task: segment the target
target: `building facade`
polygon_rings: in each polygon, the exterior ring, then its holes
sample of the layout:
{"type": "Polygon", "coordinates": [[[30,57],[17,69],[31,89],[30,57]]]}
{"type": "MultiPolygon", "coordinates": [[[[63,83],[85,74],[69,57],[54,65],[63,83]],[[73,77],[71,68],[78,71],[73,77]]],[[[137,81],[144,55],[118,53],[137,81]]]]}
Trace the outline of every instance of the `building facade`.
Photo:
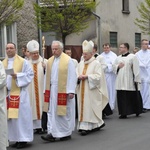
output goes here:
{"type": "Polygon", "coordinates": [[[119,44],[126,42],[130,43],[130,51],[131,51],[136,47],[140,47],[140,45],[141,39],[145,38],[149,40],[149,36],[141,34],[141,30],[134,24],[135,18],[140,18],[139,13],[137,7],[142,2],[144,2],[144,0],[96,0],[97,4],[98,2],[99,4],[96,9],[95,13],[100,17],[100,23],[98,26],[98,17],[95,21],[95,23],[91,23],[88,29],[87,28],[84,32],[80,33],[80,36],[73,34],[67,37],[67,41],[66,44],[69,45],[75,45],[73,44],[81,45],[82,41],[86,39],[88,40],[92,40],[96,43],[100,42],[101,46],[101,53],[102,51],[102,44],[106,43],[110,43],[112,47],[112,50],[118,53],[118,48],[119,44]],[[101,37],[98,40],[97,37],[101,37]]]}
{"type": "MultiPolygon", "coordinates": [[[[141,39],[145,38],[149,40],[149,36],[141,34],[141,30],[134,24],[135,18],[140,18],[137,8],[141,2],[144,2],[144,0],[94,0],[100,4],[96,7],[95,14],[99,17],[89,23],[89,27],[82,32],[78,34],[73,34],[69,35],[66,39],[66,45],[75,46],[81,46],[82,42],[86,39],[88,40],[92,40],[99,45],[100,45],[99,52],[102,52],[102,44],[106,43],[110,43],[112,47],[112,50],[118,53],[118,47],[120,43],[127,42],[130,44],[130,51],[132,51],[134,47],[140,47],[141,39]]],[[[25,4],[19,14],[20,16],[17,22],[8,27],[5,26],[1,27],[0,38],[0,57],[5,57],[5,46],[7,42],[12,42],[17,43],[18,53],[21,53],[21,49],[22,45],[26,45],[28,41],[33,39],[37,40],[41,43],[41,38],[44,34],[46,41],[46,45],[50,45],[52,41],[57,39],[57,37],[51,37],[49,33],[42,32],[38,30],[36,21],[35,20],[33,5],[32,4],[40,1],[36,0],[25,0],[25,4]]]]}
{"type": "Polygon", "coordinates": [[[18,51],[19,54],[22,55],[21,52],[21,48],[22,46],[27,44],[28,41],[34,39],[38,40],[39,32],[37,26],[37,22],[36,24],[35,17],[33,7],[33,3],[37,2],[35,1],[37,0],[25,0],[24,5],[24,6],[19,12],[18,18],[17,22],[13,23],[12,25],[8,26],[3,25],[1,28],[0,33],[0,57],[2,60],[4,56],[5,58],[6,53],[5,52],[5,47],[8,42],[12,42],[16,44],[18,51]]]}

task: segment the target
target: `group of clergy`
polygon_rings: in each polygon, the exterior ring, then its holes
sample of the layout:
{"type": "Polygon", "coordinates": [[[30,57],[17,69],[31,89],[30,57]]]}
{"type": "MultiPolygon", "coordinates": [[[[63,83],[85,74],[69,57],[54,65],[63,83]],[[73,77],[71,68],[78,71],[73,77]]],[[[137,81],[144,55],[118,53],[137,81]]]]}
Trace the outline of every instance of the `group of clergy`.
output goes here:
{"type": "Polygon", "coordinates": [[[37,133],[41,133],[46,130],[48,130],[46,136],[40,136],[45,141],[53,142],[60,139],[62,141],[71,139],[72,132],[75,127],[75,113],[78,112],[78,120],[77,129],[80,134],[84,136],[94,131],[99,131],[105,124],[102,117],[104,113],[109,116],[115,108],[115,100],[117,99],[119,118],[124,120],[129,115],[135,114],[137,116],[150,109],[150,101],[149,97],[150,91],[150,52],[148,49],[148,40],[144,39],[141,43],[142,49],[134,55],[134,54],[129,53],[129,43],[121,43],[119,49],[120,55],[118,56],[112,51],[109,43],[104,44],[103,47],[104,52],[100,56],[97,52],[97,46],[91,41],[85,40],[82,44],[83,55],[79,64],[76,60],[71,58],[71,49],[65,49],[65,53],[63,52],[64,48],[62,43],[59,41],[53,41],[51,47],[53,56],[47,60],[39,55],[39,44],[36,40],[32,40],[27,43],[27,49],[30,54],[30,59],[24,59],[16,54],[16,46],[13,42],[6,45],[6,52],[7,56],[0,65],[0,126],[4,127],[0,132],[0,147],[5,150],[8,145],[8,141],[15,143],[10,146],[17,148],[17,149],[24,148],[28,142],[33,142],[33,130],[37,133]],[[75,101],[75,96],[77,93],[77,98],[75,101]],[[8,138],[7,135],[7,129],[8,131],[8,138]]]}

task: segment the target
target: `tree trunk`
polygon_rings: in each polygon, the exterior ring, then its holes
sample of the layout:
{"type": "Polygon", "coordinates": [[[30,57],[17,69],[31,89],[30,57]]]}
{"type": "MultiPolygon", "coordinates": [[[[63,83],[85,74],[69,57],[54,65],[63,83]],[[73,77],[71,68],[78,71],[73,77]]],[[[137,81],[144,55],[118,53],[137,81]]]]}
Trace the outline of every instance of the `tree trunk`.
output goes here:
{"type": "Polygon", "coordinates": [[[64,46],[64,50],[65,49],[66,39],[66,35],[62,35],[62,42],[64,46]]]}

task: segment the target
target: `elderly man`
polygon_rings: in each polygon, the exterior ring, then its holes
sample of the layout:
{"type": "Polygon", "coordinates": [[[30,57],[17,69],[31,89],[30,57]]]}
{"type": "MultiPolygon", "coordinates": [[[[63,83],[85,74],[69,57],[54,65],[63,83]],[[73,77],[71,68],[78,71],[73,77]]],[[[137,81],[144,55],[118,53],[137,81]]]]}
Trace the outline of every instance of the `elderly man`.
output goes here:
{"type": "Polygon", "coordinates": [[[6,150],[6,147],[8,142],[7,139],[8,141],[7,136],[7,120],[6,105],[6,93],[4,88],[6,84],[6,76],[4,68],[2,63],[0,60],[0,128],[1,126],[0,133],[0,149],[2,150],[6,150]]]}
{"type": "Polygon", "coordinates": [[[137,57],[139,61],[140,70],[141,80],[141,91],[140,89],[141,93],[143,102],[143,112],[147,112],[145,111],[150,110],[150,52],[148,48],[149,42],[147,39],[143,39],[141,42],[141,50],[139,51],[135,54],[137,57]]]}
{"type": "Polygon", "coordinates": [[[85,40],[82,45],[83,53],[84,60],[79,63],[77,70],[77,76],[79,81],[78,84],[77,88],[78,102],[78,110],[79,114],[78,121],[78,126],[77,128],[80,133],[81,131],[81,135],[87,135],[90,131],[97,130],[98,130],[104,126],[104,122],[102,119],[102,111],[108,102],[108,95],[107,90],[105,77],[100,63],[93,57],[93,51],[92,53],[93,48],[91,44],[87,41],[85,40]]]}
{"type": "Polygon", "coordinates": [[[63,52],[63,45],[61,42],[57,41],[53,41],[52,44],[52,50],[53,56],[49,59],[47,63],[46,76],[46,84],[45,99],[45,103],[49,101],[48,114],[48,122],[47,129],[48,127],[48,132],[47,136],[40,136],[43,140],[52,142],[56,140],[56,139],[60,139],[61,141],[70,139],[75,126],[75,101],[74,97],[77,79],[76,76],[75,66],[74,63],[70,57],[64,53],[63,52]]]}
{"type": "MultiPolygon", "coordinates": [[[[40,134],[42,134],[43,133],[41,123],[42,114],[43,110],[44,96],[44,72],[47,60],[42,58],[39,54],[39,43],[37,41],[33,40],[27,43],[27,48],[30,53],[30,58],[29,62],[34,72],[34,79],[29,86],[30,99],[32,108],[33,124],[33,129],[35,129],[35,133],[40,134]]],[[[45,128],[44,129],[45,131],[45,128]]]]}
{"type": "Polygon", "coordinates": [[[5,68],[6,70],[7,68],[7,83],[6,83],[8,98],[7,96],[8,114],[8,140],[11,142],[17,142],[11,146],[18,148],[22,148],[26,146],[27,142],[31,142],[33,139],[33,130],[32,132],[33,127],[32,120],[32,116],[30,102],[29,95],[27,87],[31,82],[33,78],[33,72],[28,62],[27,61],[16,54],[16,45],[13,43],[8,43],[6,46],[6,53],[8,57],[3,60],[3,64],[5,68]]]}

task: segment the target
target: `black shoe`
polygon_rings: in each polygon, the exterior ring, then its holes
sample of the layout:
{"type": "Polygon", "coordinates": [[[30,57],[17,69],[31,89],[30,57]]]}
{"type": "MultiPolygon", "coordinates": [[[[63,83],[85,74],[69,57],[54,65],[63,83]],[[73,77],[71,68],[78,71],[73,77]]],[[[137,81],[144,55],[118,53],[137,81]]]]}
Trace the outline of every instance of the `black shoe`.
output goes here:
{"type": "Polygon", "coordinates": [[[138,113],[137,112],[136,117],[139,117],[140,114],[138,113]]]}
{"type": "Polygon", "coordinates": [[[89,132],[88,130],[82,130],[81,133],[82,136],[86,136],[89,132]]]}
{"type": "Polygon", "coordinates": [[[15,144],[10,145],[11,147],[16,148],[19,143],[20,142],[16,142],[15,144]]]}
{"type": "Polygon", "coordinates": [[[142,113],[145,113],[149,110],[145,108],[144,108],[143,109],[142,113]]]}
{"type": "Polygon", "coordinates": [[[60,138],[60,141],[64,141],[69,140],[71,139],[71,135],[68,136],[60,138]]]}
{"type": "Polygon", "coordinates": [[[103,113],[102,115],[102,119],[105,119],[106,118],[106,114],[103,113]]]}
{"type": "Polygon", "coordinates": [[[18,142],[17,147],[15,148],[20,149],[26,147],[27,143],[28,142],[18,142]]]}
{"type": "Polygon", "coordinates": [[[91,131],[98,131],[105,126],[105,124],[104,122],[101,126],[94,129],[91,131]]]}
{"type": "Polygon", "coordinates": [[[123,115],[119,116],[119,119],[126,119],[128,117],[126,115],[123,115]]]}
{"type": "Polygon", "coordinates": [[[42,131],[41,127],[40,129],[36,129],[34,133],[35,134],[44,134],[46,132],[42,131]]]}
{"type": "Polygon", "coordinates": [[[45,141],[54,142],[56,138],[55,138],[50,134],[45,135],[47,136],[41,136],[41,138],[45,141]]]}

